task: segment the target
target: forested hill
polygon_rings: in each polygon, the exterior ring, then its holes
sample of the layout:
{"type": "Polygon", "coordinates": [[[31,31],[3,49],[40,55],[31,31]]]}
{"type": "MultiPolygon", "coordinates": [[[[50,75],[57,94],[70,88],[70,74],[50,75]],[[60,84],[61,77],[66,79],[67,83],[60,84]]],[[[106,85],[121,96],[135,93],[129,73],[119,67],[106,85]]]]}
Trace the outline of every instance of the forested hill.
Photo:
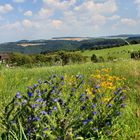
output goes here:
{"type": "Polygon", "coordinates": [[[31,40],[33,41],[25,40],[20,40],[22,41],[4,43],[0,44],[0,52],[17,52],[26,54],[30,54],[45,53],[58,51],[62,50],[66,50],[70,51],[77,50],[96,49],[101,49],[106,48],[117,47],[130,44],[136,44],[140,43],[140,35],[119,35],[117,36],[113,36],[97,38],[82,38],[72,37],[58,38],[54,38],[50,40],[31,40]]]}

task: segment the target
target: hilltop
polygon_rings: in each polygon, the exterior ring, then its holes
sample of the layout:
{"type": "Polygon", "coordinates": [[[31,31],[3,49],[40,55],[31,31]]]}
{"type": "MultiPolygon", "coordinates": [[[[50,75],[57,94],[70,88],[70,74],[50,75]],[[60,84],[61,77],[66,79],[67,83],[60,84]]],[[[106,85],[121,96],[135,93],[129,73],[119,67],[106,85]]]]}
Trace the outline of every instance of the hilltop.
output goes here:
{"type": "Polygon", "coordinates": [[[94,50],[108,48],[123,46],[129,44],[136,44],[140,43],[140,35],[125,35],[125,34],[123,35],[110,36],[96,37],[58,37],[47,40],[43,39],[37,40],[22,40],[14,42],[9,42],[0,44],[0,52],[17,52],[27,54],[35,54],[53,52],[63,50],[69,51],[82,50],[87,50],[89,49],[94,50]]]}

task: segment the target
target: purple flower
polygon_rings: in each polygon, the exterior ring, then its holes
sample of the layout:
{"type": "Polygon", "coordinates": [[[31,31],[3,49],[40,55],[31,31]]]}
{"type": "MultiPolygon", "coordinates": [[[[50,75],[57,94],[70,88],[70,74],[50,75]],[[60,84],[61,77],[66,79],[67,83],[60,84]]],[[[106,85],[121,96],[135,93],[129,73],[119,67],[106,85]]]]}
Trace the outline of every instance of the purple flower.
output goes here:
{"type": "Polygon", "coordinates": [[[61,76],[60,80],[63,81],[64,80],[64,76],[61,76]]]}
{"type": "Polygon", "coordinates": [[[98,89],[99,89],[99,85],[96,85],[95,88],[98,89]]]}
{"type": "Polygon", "coordinates": [[[85,106],[81,106],[81,110],[84,110],[85,108],[85,106]]]}
{"type": "Polygon", "coordinates": [[[34,109],[39,105],[37,104],[32,104],[31,107],[33,109],[34,109]]]}
{"type": "Polygon", "coordinates": [[[41,111],[40,114],[42,115],[46,115],[48,113],[44,111],[41,111]]]}
{"type": "Polygon", "coordinates": [[[29,97],[32,97],[33,95],[34,94],[28,91],[27,93],[29,97]]]}
{"type": "Polygon", "coordinates": [[[122,104],[121,107],[124,108],[125,106],[125,104],[122,104]]]}
{"type": "Polygon", "coordinates": [[[84,98],[80,98],[80,102],[81,100],[82,102],[86,99],[84,98]]]}
{"type": "Polygon", "coordinates": [[[112,103],[111,105],[109,102],[108,107],[112,107],[112,103]]]}
{"type": "Polygon", "coordinates": [[[39,78],[38,83],[41,84],[42,84],[42,82],[39,78]]]}
{"type": "Polygon", "coordinates": [[[121,98],[121,100],[122,102],[125,98],[123,95],[121,98]]]}
{"type": "Polygon", "coordinates": [[[52,99],[53,102],[57,102],[57,99],[53,98],[55,99],[52,99]]]}
{"type": "Polygon", "coordinates": [[[21,97],[20,92],[17,92],[15,97],[19,99],[21,99],[21,97]]]}
{"type": "Polygon", "coordinates": [[[49,129],[45,127],[43,130],[45,131],[49,129]]]}
{"type": "Polygon", "coordinates": [[[92,114],[95,115],[98,113],[95,111],[93,111],[92,114]]]}
{"type": "Polygon", "coordinates": [[[90,123],[90,119],[86,119],[88,120],[84,120],[82,121],[83,125],[86,125],[89,121],[90,123]]]}
{"type": "Polygon", "coordinates": [[[35,89],[38,85],[36,84],[34,84],[35,89]]]}
{"type": "Polygon", "coordinates": [[[92,106],[92,108],[93,110],[96,106],[94,103],[92,106]]]}
{"type": "Polygon", "coordinates": [[[55,106],[54,105],[53,110],[57,110],[57,107],[55,106]]]}
{"type": "Polygon", "coordinates": [[[49,115],[53,112],[50,110],[46,113],[49,115]]]}
{"type": "Polygon", "coordinates": [[[61,85],[64,85],[64,82],[61,82],[61,85]]]}
{"type": "Polygon", "coordinates": [[[84,95],[84,94],[83,92],[80,96],[81,99],[84,95]]]}
{"type": "Polygon", "coordinates": [[[43,102],[43,99],[41,98],[39,98],[35,101],[38,102],[43,102]]]}
{"type": "Polygon", "coordinates": [[[27,100],[25,100],[22,102],[22,106],[26,104],[27,102],[27,100]]]}

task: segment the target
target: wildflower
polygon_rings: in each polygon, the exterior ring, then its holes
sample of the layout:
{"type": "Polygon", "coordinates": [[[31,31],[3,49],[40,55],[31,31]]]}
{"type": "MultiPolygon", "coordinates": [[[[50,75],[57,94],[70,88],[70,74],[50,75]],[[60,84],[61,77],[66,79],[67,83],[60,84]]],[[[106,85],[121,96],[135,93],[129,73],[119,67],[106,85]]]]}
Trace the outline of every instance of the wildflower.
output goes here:
{"type": "Polygon", "coordinates": [[[26,104],[27,102],[27,100],[25,100],[22,102],[22,106],[26,104]]]}
{"type": "Polygon", "coordinates": [[[95,111],[93,111],[92,114],[95,115],[98,113],[95,111]]]}
{"type": "Polygon", "coordinates": [[[92,106],[92,108],[93,110],[96,106],[94,103],[92,106]]]}
{"type": "Polygon", "coordinates": [[[89,121],[90,123],[90,119],[86,119],[88,120],[84,120],[82,121],[83,125],[86,125],[89,121]]]}
{"type": "Polygon", "coordinates": [[[20,92],[17,92],[15,97],[19,99],[21,99],[21,97],[20,92]]]}
{"type": "Polygon", "coordinates": [[[33,95],[34,94],[28,91],[27,93],[29,97],[32,97],[33,95]]]}
{"type": "Polygon", "coordinates": [[[61,76],[60,80],[63,81],[64,80],[64,76],[61,76]]]}
{"type": "Polygon", "coordinates": [[[85,106],[81,106],[81,110],[84,110],[85,108],[85,106]]]}
{"type": "Polygon", "coordinates": [[[53,98],[55,99],[52,99],[53,102],[57,102],[57,99],[53,98]]]}
{"type": "Polygon", "coordinates": [[[41,98],[37,98],[36,102],[42,102],[44,100],[41,98]]]}
{"type": "Polygon", "coordinates": [[[57,110],[57,107],[55,106],[54,105],[53,110],[57,110]]]}
{"type": "Polygon", "coordinates": [[[48,113],[44,111],[41,111],[40,114],[45,115],[48,113]]]}
{"type": "Polygon", "coordinates": [[[112,103],[111,105],[109,102],[108,107],[112,107],[112,103]]]}
{"type": "Polygon", "coordinates": [[[121,107],[124,108],[125,106],[125,104],[122,104],[121,107]]]}
{"type": "Polygon", "coordinates": [[[99,85],[96,85],[95,88],[98,89],[99,89],[99,85]]]}
{"type": "Polygon", "coordinates": [[[39,78],[38,83],[41,84],[42,84],[42,82],[39,78]]]}
{"type": "Polygon", "coordinates": [[[49,115],[53,112],[50,110],[46,113],[49,115]]]}
{"type": "Polygon", "coordinates": [[[84,98],[80,98],[80,102],[81,100],[82,102],[86,99],[84,98]]]}
{"type": "Polygon", "coordinates": [[[45,131],[49,129],[45,127],[43,130],[45,131]]]}
{"type": "Polygon", "coordinates": [[[31,107],[33,109],[34,109],[39,105],[37,104],[32,104],[31,107]]]}
{"type": "Polygon", "coordinates": [[[35,88],[39,85],[36,84],[34,84],[34,88],[35,88]]]}

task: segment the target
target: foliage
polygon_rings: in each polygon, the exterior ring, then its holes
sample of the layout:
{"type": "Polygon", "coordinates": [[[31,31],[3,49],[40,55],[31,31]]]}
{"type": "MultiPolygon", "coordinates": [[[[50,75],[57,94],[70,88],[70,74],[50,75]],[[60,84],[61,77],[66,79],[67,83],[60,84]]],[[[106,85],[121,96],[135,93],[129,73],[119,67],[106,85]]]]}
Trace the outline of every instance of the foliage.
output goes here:
{"type": "Polygon", "coordinates": [[[79,74],[75,76],[70,76],[66,75],[62,76],[55,75],[49,76],[47,80],[44,81],[38,80],[38,83],[28,87],[26,94],[21,93],[17,92],[15,96],[10,103],[6,106],[3,118],[2,119],[4,127],[5,125],[6,131],[3,133],[2,138],[11,139],[15,136],[23,137],[25,139],[58,139],[62,140],[67,139],[86,139],[90,138],[94,139],[100,138],[104,135],[108,137],[112,137],[113,132],[116,130],[115,126],[117,121],[120,117],[121,109],[125,107],[124,101],[125,97],[124,79],[119,77],[109,75],[110,69],[102,69],[102,71],[96,70],[96,73],[91,75],[90,78],[85,81],[83,76],[79,74]],[[21,133],[19,134],[19,129],[21,133]]]}
{"type": "Polygon", "coordinates": [[[131,58],[134,59],[140,59],[140,50],[138,51],[131,52],[131,58]]]}

